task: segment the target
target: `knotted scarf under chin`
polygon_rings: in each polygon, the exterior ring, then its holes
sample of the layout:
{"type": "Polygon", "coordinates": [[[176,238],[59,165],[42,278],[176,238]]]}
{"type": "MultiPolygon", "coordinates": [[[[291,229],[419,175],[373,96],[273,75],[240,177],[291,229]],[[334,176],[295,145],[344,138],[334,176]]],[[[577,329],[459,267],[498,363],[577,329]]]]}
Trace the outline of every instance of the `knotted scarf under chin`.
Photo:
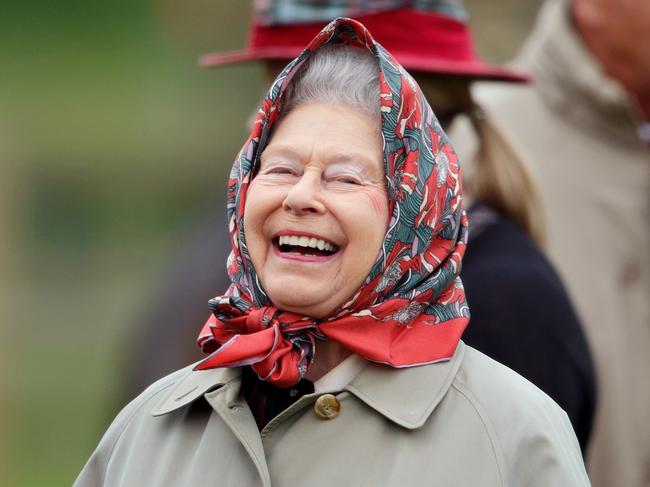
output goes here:
{"type": "Polygon", "coordinates": [[[210,304],[214,312],[204,326],[197,341],[204,352],[212,354],[196,366],[194,370],[203,370],[218,367],[226,367],[250,365],[260,378],[281,387],[290,387],[300,380],[313,360],[317,328],[316,322],[297,314],[282,312],[273,307],[266,307],[241,311],[231,303],[229,297],[211,299],[210,304]],[[215,314],[219,315],[223,320],[216,319],[215,314]]]}
{"type": "MultiPolygon", "coordinates": [[[[313,361],[317,339],[333,339],[353,352],[369,360],[397,367],[420,365],[446,360],[453,355],[468,320],[465,315],[441,323],[438,317],[427,313],[427,303],[398,298],[393,298],[359,312],[346,314],[324,321],[315,320],[295,313],[283,311],[271,306],[243,309],[241,299],[234,300],[226,295],[209,301],[214,313],[202,328],[198,342],[204,352],[212,354],[196,366],[196,370],[250,365],[260,378],[281,387],[289,387],[300,381],[313,361]]],[[[454,299],[456,295],[455,285],[441,298],[454,299]]]]}

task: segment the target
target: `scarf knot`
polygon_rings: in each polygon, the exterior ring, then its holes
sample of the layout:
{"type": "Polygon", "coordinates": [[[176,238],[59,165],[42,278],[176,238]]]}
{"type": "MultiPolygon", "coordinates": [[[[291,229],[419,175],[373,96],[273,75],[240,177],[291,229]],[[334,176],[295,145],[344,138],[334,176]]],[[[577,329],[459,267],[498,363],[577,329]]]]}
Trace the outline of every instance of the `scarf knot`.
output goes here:
{"type": "Polygon", "coordinates": [[[276,314],[274,309],[270,307],[264,307],[259,309],[252,309],[246,317],[245,324],[245,334],[249,334],[261,331],[271,326],[278,326],[277,320],[274,320],[276,314]]]}
{"type": "Polygon", "coordinates": [[[318,332],[316,323],[298,314],[282,312],[276,308],[269,306],[248,309],[242,312],[223,298],[217,303],[211,303],[216,313],[211,315],[202,330],[198,341],[203,351],[212,354],[197,365],[194,370],[203,370],[219,367],[230,367],[250,365],[260,378],[273,383],[280,387],[289,387],[300,380],[313,360],[314,343],[318,332]]]}

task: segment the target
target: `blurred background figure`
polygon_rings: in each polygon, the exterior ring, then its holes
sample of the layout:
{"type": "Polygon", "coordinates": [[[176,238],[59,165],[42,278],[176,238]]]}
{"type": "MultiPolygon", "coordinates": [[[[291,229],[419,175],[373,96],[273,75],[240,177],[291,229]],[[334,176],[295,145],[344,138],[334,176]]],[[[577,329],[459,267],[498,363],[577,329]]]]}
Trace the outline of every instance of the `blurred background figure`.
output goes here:
{"type": "Polygon", "coordinates": [[[476,94],[489,115],[512,139],[539,176],[548,221],[549,252],[575,301],[595,358],[599,390],[599,405],[588,460],[590,476],[595,487],[640,487],[650,485],[650,304],[650,2],[643,0],[547,0],[536,25],[516,61],[516,66],[531,71],[537,83],[524,87],[483,83],[476,94]]]}
{"type": "MultiPolygon", "coordinates": [[[[556,273],[540,251],[544,238],[544,221],[535,181],[518,154],[475,104],[470,93],[470,84],[477,79],[521,84],[527,81],[525,74],[485,63],[475,54],[464,8],[460,1],[421,1],[311,2],[285,1],[254,1],[254,14],[248,48],[242,51],[205,55],[200,62],[205,66],[217,66],[255,60],[264,62],[270,82],[289,59],[298,55],[303,46],[330,20],[339,16],[349,16],[361,21],[379,42],[391,52],[416,78],[445,129],[455,120],[478,136],[478,154],[466,174],[466,203],[472,229],[462,275],[473,319],[463,340],[520,373],[546,392],[567,411],[583,449],[587,447],[595,404],[595,382],[589,351],[573,308],[556,273]],[[410,26],[409,30],[391,28],[396,24],[410,26]]],[[[126,396],[134,396],[159,377],[201,357],[195,344],[198,327],[207,317],[206,296],[221,293],[227,286],[223,264],[225,260],[225,222],[220,222],[216,212],[210,211],[185,249],[176,259],[157,304],[138,326],[144,326],[128,368],[132,381],[126,396]]]]}

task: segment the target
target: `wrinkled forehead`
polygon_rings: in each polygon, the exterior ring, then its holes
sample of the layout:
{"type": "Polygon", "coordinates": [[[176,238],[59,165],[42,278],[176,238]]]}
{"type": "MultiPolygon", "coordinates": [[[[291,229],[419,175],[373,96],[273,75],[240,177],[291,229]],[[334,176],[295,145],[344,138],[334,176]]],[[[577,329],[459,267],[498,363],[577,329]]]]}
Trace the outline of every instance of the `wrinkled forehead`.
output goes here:
{"type": "Polygon", "coordinates": [[[280,166],[286,164],[298,167],[317,166],[324,170],[341,172],[347,170],[367,179],[383,180],[385,175],[385,161],[383,151],[380,116],[373,118],[364,112],[341,104],[319,102],[300,103],[288,114],[282,116],[273,129],[266,145],[262,150],[259,167],[280,166]]]}

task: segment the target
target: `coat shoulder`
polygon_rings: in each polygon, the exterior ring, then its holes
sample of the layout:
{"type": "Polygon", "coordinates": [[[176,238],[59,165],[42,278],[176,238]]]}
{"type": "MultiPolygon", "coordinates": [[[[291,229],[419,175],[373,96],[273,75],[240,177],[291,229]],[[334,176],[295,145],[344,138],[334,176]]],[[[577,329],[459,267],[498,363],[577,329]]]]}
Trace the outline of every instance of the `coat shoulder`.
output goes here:
{"type": "Polygon", "coordinates": [[[162,393],[167,391],[176,384],[190,372],[196,364],[191,364],[168,375],[158,380],[152,384],[123,408],[117,416],[109,428],[106,435],[114,429],[122,430],[133,418],[139,414],[145,414],[150,415],[151,409],[155,403],[161,397],[162,393]]]}
{"type": "Polygon", "coordinates": [[[169,374],[169,375],[160,379],[151,385],[129,403],[120,411],[104,434],[99,444],[87,462],[73,486],[80,487],[102,485],[108,463],[117,443],[129,424],[144,416],[151,416],[151,410],[156,401],[191,370],[194,364],[169,374]]]}
{"type": "Polygon", "coordinates": [[[577,439],[567,415],[551,398],[533,384],[515,372],[467,345],[463,363],[450,387],[469,404],[474,414],[479,418],[489,438],[506,479],[505,485],[520,485],[523,479],[535,479],[535,483],[528,485],[560,485],[583,486],[589,484],[577,439]]]}
{"type": "Polygon", "coordinates": [[[518,418],[524,420],[537,418],[542,410],[561,417],[565,416],[563,411],[552,399],[536,386],[517,373],[470,346],[466,346],[464,360],[452,385],[457,390],[467,397],[483,413],[496,420],[502,415],[510,418],[516,413],[518,418]]]}

